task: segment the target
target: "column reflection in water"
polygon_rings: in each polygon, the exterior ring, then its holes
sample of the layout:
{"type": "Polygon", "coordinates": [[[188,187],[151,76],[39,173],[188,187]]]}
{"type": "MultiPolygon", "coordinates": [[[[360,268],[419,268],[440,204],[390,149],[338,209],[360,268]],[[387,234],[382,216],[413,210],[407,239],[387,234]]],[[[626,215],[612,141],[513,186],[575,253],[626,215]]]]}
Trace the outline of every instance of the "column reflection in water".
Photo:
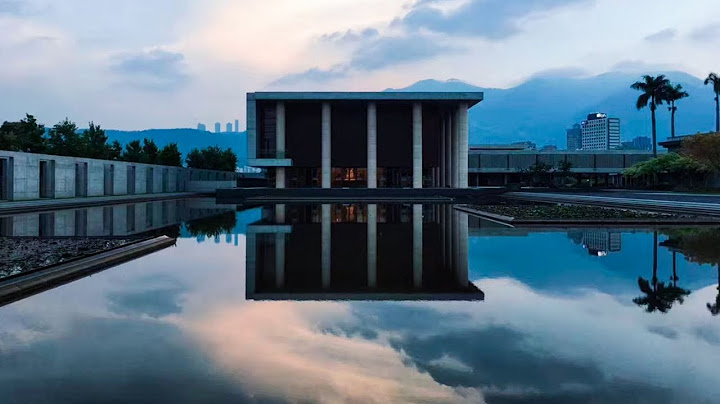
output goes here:
{"type": "Polygon", "coordinates": [[[275,205],[263,208],[263,220],[249,225],[247,247],[247,298],[259,300],[411,300],[483,300],[484,294],[468,280],[468,216],[449,206],[386,204],[352,204],[338,205],[325,204],[321,205],[286,205],[285,224],[278,223],[275,205]]]}

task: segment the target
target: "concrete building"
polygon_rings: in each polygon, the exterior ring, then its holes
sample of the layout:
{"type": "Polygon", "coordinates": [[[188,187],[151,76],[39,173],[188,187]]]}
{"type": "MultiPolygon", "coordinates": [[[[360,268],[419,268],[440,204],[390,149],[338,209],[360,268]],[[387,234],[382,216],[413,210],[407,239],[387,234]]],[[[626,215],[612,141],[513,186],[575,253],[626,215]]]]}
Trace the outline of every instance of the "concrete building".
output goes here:
{"type": "Polygon", "coordinates": [[[229,121],[226,125],[226,132],[229,133],[233,132],[233,127],[232,123],[229,123],[229,121]]]}
{"type": "Polygon", "coordinates": [[[236,174],[232,172],[205,170],[117,161],[4,151],[0,150],[0,200],[18,201],[23,200],[72,198],[79,197],[146,194],[180,192],[214,192],[219,188],[228,188],[236,186],[236,174]]]}
{"type": "Polygon", "coordinates": [[[648,151],[629,151],[619,150],[597,151],[552,151],[546,152],[531,150],[516,150],[494,146],[471,146],[469,153],[469,177],[468,182],[470,186],[501,186],[510,183],[519,183],[522,173],[527,171],[538,162],[544,163],[553,167],[553,171],[557,171],[561,162],[569,162],[572,166],[570,172],[575,175],[584,176],[601,177],[606,179],[608,184],[622,185],[623,181],[623,171],[629,167],[652,158],[652,153],[648,151]]]}
{"type": "Polygon", "coordinates": [[[239,129],[239,120],[236,119],[234,122],[234,131],[235,133],[239,133],[240,132],[239,129]]]}
{"type": "Polygon", "coordinates": [[[451,205],[355,204],[344,205],[323,204],[319,205],[277,205],[263,208],[261,221],[248,225],[246,243],[246,298],[258,300],[413,300],[484,300],[484,294],[469,279],[468,245],[469,241],[468,215],[455,209],[451,205]]]}
{"type": "Polygon", "coordinates": [[[333,188],[352,187],[375,188],[403,188],[444,187],[467,188],[468,157],[468,109],[483,100],[483,94],[475,92],[380,92],[350,93],[258,92],[247,94],[247,129],[249,166],[268,168],[268,175],[277,188],[301,188],[312,187],[333,188]]]}
{"type": "Polygon", "coordinates": [[[215,133],[220,133],[221,131],[221,124],[220,122],[216,122],[215,125],[215,133]]]}
{"type": "Polygon", "coordinates": [[[572,151],[578,150],[582,149],[582,128],[580,124],[574,124],[572,128],[566,130],[567,142],[567,150],[572,151]]]}
{"type": "Polygon", "coordinates": [[[610,150],[617,149],[620,145],[620,122],[619,118],[609,118],[605,113],[594,113],[587,116],[587,120],[582,122],[582,150],[610,150]]]}
{"type": "Polygon", "coordinates": [[[206,130],[206,125],[202,123],[198,123],[197,128],[198,131],[206,131],[207,129],[206,130]]]}

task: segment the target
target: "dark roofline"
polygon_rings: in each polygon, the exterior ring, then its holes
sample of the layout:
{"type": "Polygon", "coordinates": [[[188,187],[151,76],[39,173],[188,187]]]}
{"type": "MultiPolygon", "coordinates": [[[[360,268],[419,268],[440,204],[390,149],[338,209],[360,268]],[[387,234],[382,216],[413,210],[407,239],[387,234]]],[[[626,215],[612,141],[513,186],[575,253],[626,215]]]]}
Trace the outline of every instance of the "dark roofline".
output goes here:
{"type": "Polygon", "coordinates": [[[254,93],[247,93],[247,100],[304,100],[313,101],[336,100],[379,101],[446,101],[467,102],[472,106],[484,100],[484,92],[256,92],[254,93]]]}

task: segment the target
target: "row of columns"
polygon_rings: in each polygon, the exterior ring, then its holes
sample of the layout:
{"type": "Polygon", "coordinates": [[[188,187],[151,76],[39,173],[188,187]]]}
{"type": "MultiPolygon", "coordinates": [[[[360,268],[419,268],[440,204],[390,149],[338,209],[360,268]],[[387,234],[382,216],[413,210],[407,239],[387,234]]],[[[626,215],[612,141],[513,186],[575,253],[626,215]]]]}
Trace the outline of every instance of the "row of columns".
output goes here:
{"type": "MultiPolygon", "coordinates": [[[[433,175],[435,183],[443,187],[468,188],[468,103],[460,103],[457,108],[444,114],[441,133],[440,167],[433,175]]],[[[422,104],[418,102],[412,105],[412,154],[413,188],[423,188],[423,146],[422,137],[423,131],[422,104]]],[[[331,188],[332,181],[331,174],[331,107],[329,102],[323,102],[321,109],[321,148],[321,188],[331,188]]],[[[368,182],[367,187],[372,189],[377,188],[377,105],[371,101],[367,107],[367,174],[368,182]]],[[[285,150],[285,104],[279,101],[276,105],[276,148],[279,157],[284,158],[285,150]]],[[[285,167],[276,167],[276,188],[284,188],[286,180],[285,167]]]]}
{"type": "MultiPolygon", "coordinates": [[[[469,272],[468,247],[469,249],[468,215],[455,209],[450,204],[437,207],[440,211],[437,217],[440,223],[441,253],[444,267],[454,271],[459,286],[463,287],[467,286],[469,272]]],[[[413,284],[416,289],[421,289],[423,284],[423,207],[419,204],[414,204],[412,221],[413,284]]],[[[323,289],[329,289],[331,285],[331,204],[322,204],[321,209],[321,281],[323,289]]],[[[377,288],[377,205],[372,203],[368,206],[367,235],[367,284],[370,289],[377,288]]],[[[285,266],[286,234],[282,231],[275,233],[275,286],[281,290],[285,284],[285,266]]],[[[249,232],[247,239],[247,248],[248,292],[255,288],[255,233],[249,232]]],[[[285,220],[285,205],[276,205],[276,224],[283,224],[285,220]]]]}

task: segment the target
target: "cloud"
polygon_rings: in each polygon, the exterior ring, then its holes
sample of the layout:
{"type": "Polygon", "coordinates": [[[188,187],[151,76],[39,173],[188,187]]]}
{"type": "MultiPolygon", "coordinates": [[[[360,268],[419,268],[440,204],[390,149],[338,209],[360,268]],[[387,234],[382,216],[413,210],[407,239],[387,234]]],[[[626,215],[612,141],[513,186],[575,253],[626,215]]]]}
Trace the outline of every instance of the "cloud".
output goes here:
{"type": "Polygon", "coordinates": [[[717,41],[720,36],[720,23],[716,22],[716,23],[709,24],[698,28],[691,33],[690,36],[691,39],[700,42],[713,42],[717,41]]]}
{"type": "Polygon", "coordinates": [[[18,15],[22,15],[26,10],[25,3],[18,0],[0,0],[0,15],[5,14],[18,15]]]}
{"type": "Polygon", "coordinates": [[[334,32],[329,34],[323,34],[320,38],[321,41],[335,43],[341,43],[355,42],[370,39],[379,36],[379,31],[375,28],[366,28],[360,31],[352,30],[348,30],[343,32],[339,31],[334,32]]]}
{"type": "Polygon", "coordinates": [[[428,362],[428,365],[435,367],[439,367],[445,369],[465,373],[473,373],[473,368],[464,363],[458,359],[452,357],[447,354],[445,354],[438,358],[432,360],[428,362]]]}
{"type": "Polygon", "coordinates": [[[516,0],[512,1],[498,0],[472,0],[452,10],[446,11],[437,7],[437,2],[427,1],[422,1],[416,4],[405,16],[395,20],[392,25],[405,27],[410,30],[425,30],[452,35],[480,37],[497,40],[508,37],[522,31],[516,20],[539,11],[546,11],[564,6],[589,0],[516,0]]]}
{"type": "Polygon", "coordinates": [[[351,53],[349,61],[335,65],[327,69],[316,67],[297,73],[288,74],[272,82],[269,86],[291,85],[303,82],[322,82],[344,78],[358,71],[372,71],[396,65],[422,60],[430,59],[441,54],[449,53],[460,50],[460,48],[442,43],[431,37],[416,35],[401,37],[377,36],[377,34],[359,35],[347,32],[342,34],[335,33],[323,38],[327,40],[342,42],[348,41],[348,34],[355,41],[363,42],[351,53]]]}
{"type": "Polygon", "coordinates": [[[187,83],[189,77],[185,72],[185,59],[184,54],[160,49],[152,49],[152,50],[129,54],[118,57],[111,66],[111,70],[121,75],[129,83],[141,88],[152,90],[172,90],[182,86],[187,83]]]}
{"type": "Polygon", "coordinates": [[[671,40],[675,38],[677,34],[677,30],[673,28],[667,28],[649,35],[644,38],[646,41],[653,42],[666,42],[671,40]]]}

